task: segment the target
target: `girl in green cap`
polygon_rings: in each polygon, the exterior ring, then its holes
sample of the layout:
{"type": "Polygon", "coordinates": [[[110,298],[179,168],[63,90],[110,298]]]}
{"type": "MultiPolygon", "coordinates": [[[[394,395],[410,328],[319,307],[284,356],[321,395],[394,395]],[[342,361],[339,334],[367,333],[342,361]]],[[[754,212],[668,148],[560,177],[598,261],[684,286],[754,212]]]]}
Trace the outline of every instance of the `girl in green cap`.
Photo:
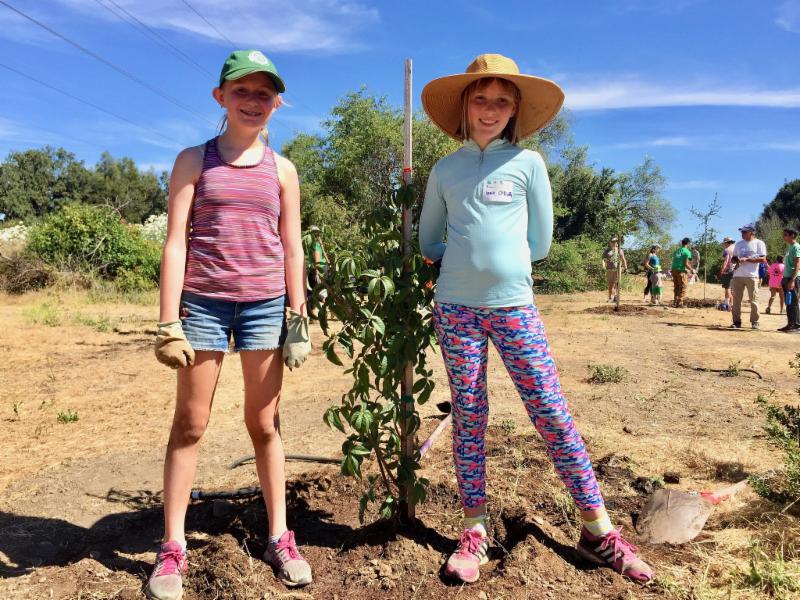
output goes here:
{"type": "Polygon", "coordinates": [[[224,64],[213,98],[226,111],[221,134],[203,144],[183,150],[177,157],[170,180],[167,236],[163,253],[160,288],[160,317],[155,352],[159,361],[177,370],[177,399],[164,466],[164,498],[165,536],[144,592],[157,600],[176,600],[182,596],[182,576],[187,568],[184,522],[197,462],[199,443],[209,420],[214,391],[224,357],[232,338],[234,350],[240,352],[244,383],[244,418],[255,452],[257,470],[269,519],[268,541],[265,557],[285,584],[293,586],[311,583],[311,569],[299,552],[286,523],[284,455],[278,409],[284,366],[299,367],[310,353],[304,279],[304,259],[301,241],[298,175],[292,163],[274,152],[266,142],[266,123],[280,105],[285,86],[272,62],[256,49],[232,52],[224,64]]]}

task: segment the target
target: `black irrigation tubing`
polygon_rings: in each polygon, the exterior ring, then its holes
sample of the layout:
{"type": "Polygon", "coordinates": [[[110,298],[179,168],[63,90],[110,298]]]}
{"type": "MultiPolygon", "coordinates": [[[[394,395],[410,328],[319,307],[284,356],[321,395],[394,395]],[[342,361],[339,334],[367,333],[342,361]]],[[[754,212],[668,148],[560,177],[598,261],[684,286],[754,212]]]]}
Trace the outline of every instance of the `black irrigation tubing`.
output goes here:
{"type": "Polygon", "coordinates": [[[207,492],[200,490],[191,490],[191,500],[208,500],[223,499],[242,498],[258,496],[261,494],[261,487],[259,486],[240,488],[233,491],[207,492]]]}

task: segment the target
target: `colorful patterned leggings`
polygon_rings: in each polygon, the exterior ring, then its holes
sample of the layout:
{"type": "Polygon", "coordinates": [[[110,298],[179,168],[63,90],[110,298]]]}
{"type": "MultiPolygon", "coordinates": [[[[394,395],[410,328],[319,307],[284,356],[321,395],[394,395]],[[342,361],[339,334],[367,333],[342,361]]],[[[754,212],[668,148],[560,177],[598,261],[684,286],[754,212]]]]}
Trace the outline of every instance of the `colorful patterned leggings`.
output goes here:
{"type": "Polygon", "coordinates": [[[583,441],[566,406],[555,365],[538,311],[534,305],[506,308],[474,308],[451,304],[436,304],[434,311],[434,321],[451,387],[452,400],[454,460],[462,503],[465,507],[477,507],[485,504],[485,456],[484,441],[489,412],[486,382],[489,337],[498,351],[523,401],[531,421],[544,440],[554,467],[581,511],[603,508],[604,503],[583,441]]]}

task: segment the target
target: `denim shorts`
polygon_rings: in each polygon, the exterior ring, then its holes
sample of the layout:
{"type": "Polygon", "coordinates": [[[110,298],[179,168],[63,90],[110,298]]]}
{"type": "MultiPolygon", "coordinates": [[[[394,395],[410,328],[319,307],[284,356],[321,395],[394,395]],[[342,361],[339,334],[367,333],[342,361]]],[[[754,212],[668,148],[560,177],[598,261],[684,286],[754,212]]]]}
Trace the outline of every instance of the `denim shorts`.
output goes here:
{"type": "Polygon", "coordinates": [[[190,345],[197,351],[218,351],[227,352],[233,336],[235,351],[273,350],[282,346],[286,338],[287,330],[285,319],[286,295],[271,299],[247,302],[241,302],[213,299],[183,290],[180,305],[180,314],[183,330],[190,345]]]}

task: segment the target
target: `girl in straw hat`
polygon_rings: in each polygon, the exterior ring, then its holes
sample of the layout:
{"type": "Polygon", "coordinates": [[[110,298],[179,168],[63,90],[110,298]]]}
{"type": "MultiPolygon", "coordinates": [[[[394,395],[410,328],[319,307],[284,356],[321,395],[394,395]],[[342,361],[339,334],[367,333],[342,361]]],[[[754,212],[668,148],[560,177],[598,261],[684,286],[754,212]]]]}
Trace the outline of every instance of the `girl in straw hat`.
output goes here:
{"type": "Polygon", "coordinates": [[[479,566],[487,561],[488,542],[486,516],[484,439],[488,418],[486,379],[488,340],[492,340],[511,375],[531,419],[545,441],[553,464],[580,510],[584,523],[577,551],[585,558],[610,567],[634,580],[645,582],[652,578],[652,570],[636,554],[636,550],[611,524],[589,457],[562,395],[558,375],[532,292],[531,262],[547,257],[552,238],[553,220],[552,199],[546,166],[538,153],[520,148],[515,143],[544,127],[559,111],[564,97],[560,87],[548,80],[520,74],[513,60],[499,55],[481,55],[461,74],[439,78],[427,84],[422,93],[423,107],[432,121],[450,136],[464,143],[462,148],[439,161],[430,173],[419,225],[420,245],[427,259],[443,261],[437,285],[434,321],[448,375],[453,399],[453,444],[457,479],[465,515],[464,529],[455,552],[448,558],[445,573],[468,583],[479,579],[479,566]]]}

